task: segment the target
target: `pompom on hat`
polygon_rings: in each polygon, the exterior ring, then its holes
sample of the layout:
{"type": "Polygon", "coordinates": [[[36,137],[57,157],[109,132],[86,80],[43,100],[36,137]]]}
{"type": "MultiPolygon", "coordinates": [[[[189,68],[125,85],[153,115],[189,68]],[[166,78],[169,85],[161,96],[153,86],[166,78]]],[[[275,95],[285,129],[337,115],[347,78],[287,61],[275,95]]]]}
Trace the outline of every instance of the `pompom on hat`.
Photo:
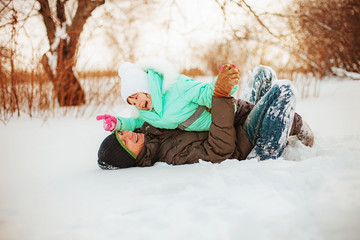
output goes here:
{"type": "Polygon", "coordinates": [[[121,79],[121,95],[123,99],[126,103],[128,103],[127,98],[128,100],[128,97],[136,93],[140,93],[141,92],[145,93],[150,94],[149,86],[148,81],[147,74],[143,70],[132,63],[128,62],[124,62],[120,67],[118,71],[118,73],[121,79]]]}

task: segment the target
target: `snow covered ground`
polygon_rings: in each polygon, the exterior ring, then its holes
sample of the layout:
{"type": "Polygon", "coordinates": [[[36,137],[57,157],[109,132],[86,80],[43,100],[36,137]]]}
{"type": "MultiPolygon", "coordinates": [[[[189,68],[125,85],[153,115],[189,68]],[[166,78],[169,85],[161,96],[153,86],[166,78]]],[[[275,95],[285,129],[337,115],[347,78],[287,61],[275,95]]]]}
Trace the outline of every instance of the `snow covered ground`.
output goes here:
{"type": "Polygon", "coordinates": [[[203,163],[180,166],[170,166],[162,163],[149,168],[135,168],[111,171],[100,170],[96,164],[98,146],[106,135],[100,123],[93,118],[52,118],[45,121],[24,117],[12,120],[5,126],[0,124],[0,240],[44,240],[85,239],[89,240],[136,239],[222,239],[277,239],[356,240],[360,237],[360,82],[347,80],[322,82],[320,98],[299,99],[297,110],[311,126],[316,134],[315,146],[311,149],[298,144],[287,148],[283,158],[271,161],[258,162],[254,160],[242,161],[228,160],[220,164],[203,163]]]}

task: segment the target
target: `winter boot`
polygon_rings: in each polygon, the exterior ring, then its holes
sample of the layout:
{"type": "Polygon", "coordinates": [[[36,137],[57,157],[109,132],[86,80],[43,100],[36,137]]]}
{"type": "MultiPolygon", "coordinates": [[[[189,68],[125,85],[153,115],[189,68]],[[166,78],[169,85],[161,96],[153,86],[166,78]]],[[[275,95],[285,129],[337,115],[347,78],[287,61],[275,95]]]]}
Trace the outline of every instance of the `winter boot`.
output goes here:
{"type": "Polygon", "coordinates": [[[250,76],[250,79],[248,84],[245,90],[244,91],[243,98],[244,100],[249,102],[255,104],[266,94],[271,87],[274,81],[278,80],[277,79],[276,73],[274,71],[271,67],[261,65],[255,68],[254,68],[252,72],[251,71],[249,72],[250,76]]]}
{"type": "Polygon", "coordinates": [[[312,147],[314,143],[314,136],[313,132],[309,126],[304,120],[301,128],[299,133],[297,135],[298,138],[305,146],[312,147]]]}

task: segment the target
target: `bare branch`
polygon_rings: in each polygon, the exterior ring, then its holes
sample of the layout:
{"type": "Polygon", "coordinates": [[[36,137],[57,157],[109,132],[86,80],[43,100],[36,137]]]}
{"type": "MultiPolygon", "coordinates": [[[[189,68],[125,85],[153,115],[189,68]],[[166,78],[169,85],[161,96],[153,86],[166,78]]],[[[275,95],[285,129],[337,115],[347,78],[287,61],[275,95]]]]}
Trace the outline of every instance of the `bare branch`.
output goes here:
{"type": "Polygon", "coordinates": [[[57,16],[58,20],[59,18],[60,23],[62,23],[66,21],[65,10],[64,11],[65,2],[66,4],[67,0],[64,1],[58,0],[56,2],[57,16]]]}
{"type": "Polygon", "coordinates": [[[261,38],[249,37],[240,37],[235,35],[234,37],[236,40],[245,41],[254,41],[268,45],[276,46],[276,47],[284,50],[288,52],[302,60],[310,65],[314,68],[320,70],[320,67],[315,61],[311,60],[311,56],[310,56],[304,52],[299,52],[298,50],[291,47],[285,44],[278,42],[261,38]]]}
{"type": "MultiPolygon", "coordinates": [[[[278,35],[272,32],[269,28],[260,18],[247,2],[245,0],[241,0],[241,1],[246,7],[255,18],[260,25],[265,28],[266,31],[273,36],[276,37],[281,38],[279,37],[284,37],[284,35],[278,35]]],[[[241,4],[242,3],[235,3],[240,7],[242,7],[241,4]]]]}
{"type": "Polygon", "coordinates": [[[2,7],[4,8],[0,9],[0,13],[6,9],[12,1],[10,0],[6,3],[7,4],[1,3],[5,5],[2,7]]]}
{"type": "Polygon", "coordinates": [[[45,26],[46,27],[47,35],[50,45],[55,41],[55,36],[56,28],[55,23],[52,18],[51,15],[51,11],[50,6],[48,0],[36,0],[39,2],[40,6],[40,7],[39,13],[42,15],[45,26]]]}
{"type": "Polygon", "coordinates": [[[225,0],[224,4],[222,4],[218,1],[220,0],[215,0],[217,4],[220,8],[222,12],[224,20],[225,23],[227,20],[227,15],[225,9],[227,3],[225,0]]]}
{"type": "MultiPolygon", "coordinates": [[[[75,15],[71,26],[68,28],[67,32],[70,37],[70,43],[68,43],[72,46],[77,46],[79,38],[87,19],[95,8],[105,3],[105,0],[95,0],[88,2],[90,1],[84,0],[79,0],[78,3],[78,8],[75,15]]],[[[70,55],[74,55],[75,53],[75,49],[72,49],[70,55]]]]}

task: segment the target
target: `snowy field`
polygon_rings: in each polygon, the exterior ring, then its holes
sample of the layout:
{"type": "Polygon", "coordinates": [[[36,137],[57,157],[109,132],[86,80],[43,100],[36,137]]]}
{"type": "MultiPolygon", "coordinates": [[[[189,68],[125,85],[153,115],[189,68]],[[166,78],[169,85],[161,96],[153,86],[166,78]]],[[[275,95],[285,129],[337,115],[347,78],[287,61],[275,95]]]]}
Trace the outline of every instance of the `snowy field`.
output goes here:
{"type": "Polygon", "coordinates": [[[108,171],[100,170],[97,165],[97,150],[102,140],[107,134],[103,131],[101,123],[92,118],[52,118],[45,121],[24,117],[12,120],[5,126],[0,124],[0,240],[80,240],[145,239],[184,240],[212,239],[216,240],[237,239],[346,240],[360,240],[360,81],[345,80],[322,82],[320,98],[298,99],[297,110],[313,129],[316,135],[315,146],[311,149],[298,144],[287,148],[282,159],[260,162],[253,160],[242,161],[228,160],[220,164],[201,163],[192,165],[176,166],[158,164],[153,167],[108,171]]]}

